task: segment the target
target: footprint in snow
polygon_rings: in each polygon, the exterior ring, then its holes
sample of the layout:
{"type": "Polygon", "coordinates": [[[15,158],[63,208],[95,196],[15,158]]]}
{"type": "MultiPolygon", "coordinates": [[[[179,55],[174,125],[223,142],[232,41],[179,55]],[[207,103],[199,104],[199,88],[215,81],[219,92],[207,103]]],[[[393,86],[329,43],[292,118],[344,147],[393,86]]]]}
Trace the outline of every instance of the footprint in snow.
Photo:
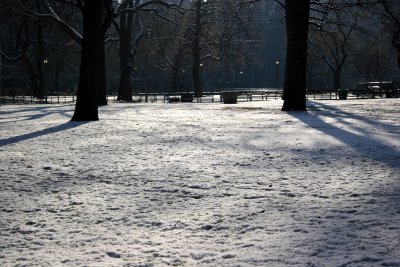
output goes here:
{"type": "Polygon", "coordinates": [[[121,254],[114,252],[108,251],[110,252],[106,252],[107,255],[112,258],[121,258],[121,254]]]}

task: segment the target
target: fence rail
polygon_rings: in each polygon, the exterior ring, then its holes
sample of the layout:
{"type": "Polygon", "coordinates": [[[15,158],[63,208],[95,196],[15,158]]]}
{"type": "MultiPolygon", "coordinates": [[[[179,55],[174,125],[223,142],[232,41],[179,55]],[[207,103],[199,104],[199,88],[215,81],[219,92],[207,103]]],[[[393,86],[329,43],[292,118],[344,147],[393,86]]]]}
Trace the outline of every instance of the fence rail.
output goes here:
{"type": "MultiPolygon", "coordinates": [[[[281,99],[283,94],[283,89],[266,88],[262,89],[256,88],[226,88],[219,91],[209,92],[203,92],[200,96],[196,96],[191,92],[150,93],[141,93],[133,94],[133,102],[180,102],[183,95],[193,94],[193,101],[198,102],[207,102],[222,101],[220,96],[222,91],[235,91],[239,93],[238,101],[262,101],[274,99],[281,99]]],[[[0,96],[0,104],[18,104],[37,103],[42,104],[49,103],[53,104],[58,103],[75,103],[77,98],[76,95],[50,95],[45,99],[41,99],[36,97],[23,95],[15,95],[13,96],[0,96]]],[[[346,90],[348,99],[384,98],[400,97],[400,90],[396,89],[396,90],[387,91],[383,90],[376,91],[366,90],[346,90]]],[[[305,97],[309,100],[334,100],[339,99],[339,95],[337,91],[321,90],[308,90],[305,97]]],[[[117,101],[117,95],[107,95],[108,101],[117,101]]]]}

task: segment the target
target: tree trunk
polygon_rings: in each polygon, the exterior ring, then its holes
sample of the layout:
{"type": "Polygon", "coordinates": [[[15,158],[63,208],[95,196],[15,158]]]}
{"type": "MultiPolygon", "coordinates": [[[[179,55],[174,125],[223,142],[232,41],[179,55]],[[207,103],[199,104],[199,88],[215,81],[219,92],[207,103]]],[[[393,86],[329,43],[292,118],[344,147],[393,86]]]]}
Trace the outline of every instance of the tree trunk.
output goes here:
{"type": "MultiPolygon", "coordinates": [[[[100,64],[99,66],[100,70],[100,75],[98,81],[98,94],[97,98],[98,106],[102,106],[107,105],[107,97],[106,78],[105,59],[105,51],[104,42],[103,44],[100,48],[100,53],[99,60],[100,64]]],[[[102,36],[102,40],[104,40],[104,36],[102,36]]]]}
{"type": "Polygon", "coordinates": [[[193,54],[192,73],[192,80],[193,91],[195,96],[198,97],[202,95],[202,91],[200,77],[200,53],[199,49],[194,49],[193,54]]]}
{"type": "Polygon", "coordinates": [[[336,90],[341,89],[341,72],[340,70],[336,70],[334,71],[333,71],[334,87],[335,92],[336,90]]]}
{"type": "MultiPolygon", "coordinates": [[[[132,90],[131,86],[130,81],[131,72],[133,67],[133,62],[130,62],[131,58],[132,41],[131,41],[133,26],[133,13],[123,14],[120,17],[120,29],[121,27],[120,36],[120,45],[119,49],[120,63],[120,68],[121,74],[120,78],[118,96],[117,100],[121,101],[125,101],[132,102],[132,90]]],[[[128,6],[129,8],[133,8],[133,2],[130,2],[128,6]]]]}
{"type": "Polygon", "coordinates": [[[173,68],[172,71],[171,84],[170,89],[171,87],[170,92],[173,92],[180,91],[179,84],[179,75],[178,70],[175,69],[177,68],[173,68]]]}
{"type": "Polygon", "coordinates": [[[22,60],[28,72],[30,79],[30,83],[31,89],[33,96],[38,96],[39,92],[39,90],[36,77],[34,68],[32,64],[27,57],[25,53],[23,54],[22,60]]]}
{"type": "Polygon", "coordinates": [[[112,0],[103,0],[104,6],[103,13],[101,14],[104,19],[101,26],[101,30],[102,38],[101,36],[102,44],[100,50],[100,54],[99,58],[100,62],[99,69],[100,74],[99,78],[97,102],[98,106],[103,106],[108,104],[107,95],[106,69],[105,54],[105,46],[104,42],[106,35],[108,29],[112,21],[113,11],[113,4],[112,0]]]}
{"type": "Polygon", "coordinates": [[[130,78],[132,67],[130,63],[129,65],[130,47],[130,35],[126,36],[123,34],[121,34],[120,46],[119,50],[120,60],[120,69],[121,73],[119,85],[118,98],[117,100],[122,101],[120,100],[131,102],[132,100],[132,91],[130,82],[130,78]]]}
{"type": "Polygon", "coordinates": [[[306,78],[307,56],[308,25],[309,19],[310,0],[285,0],[286,10],[287,45],[285,77],[283,97],[284,101],[282,111],[306,111],[306,78]]]}
{"type": "Polygon", "coordinates": [[[132,102],[132,90],[130,82],[130,75],[131,71],[129,67],[127,66],[121,66],[121,73],[119,85],[119,89],[117,101],[125,101],[132,102]]]}
{"type": "Polygon", "coordinates": [[[192,84],[194,95],[198,97],[202,95],[202,92],[200,76],[200,49],[200,45],[201,23],[201,10],[202,0],[196,0],[195,6],[196,12],[196,16],[195,20],[193,41],[192,46],[192,84]]]}
{"type": "Polygon", "coordinates": [[[400,69],[400,46],[399,42],[400,38],[400,25],[397,25],[397,28],[392,38],[392,46],[396,49],[397,53],[397,64],[400,69]]]}
{"type": "MultiPolygon", "coordinates": [[[[37,27],[36,38],[37,36],[37,48],[38,52],[36,56],[36,63],[38,84],[38,88],[36,96],[39,98],[44,99],[45,97],[45,87],[44,78],[45,80],[43,68],[47,66],[43,66],[44,55],[43,48],[43,39],[42,24],[40,20],[37,27]]],[[[36,8],[38,13],[41,13],[40,4],[38,0],[36,0],[36,8]]]]}
{"type": "Polygon", "coordinates": [[[59,53],[56,59],[54,70],[54,86],[53,88],[55,92],[59,92],[60,90],[60,82],[59,78],[62,71],[63,66],[65,57],[65,50],[63,50],[60,55],[59,53]]]}
{"type": "Polygon", "coordinates": [[[75,111],[72,120],[75,121],[93,121],[98,120],[98,92],[99,90],[97,81],[98,81],[101,74],[101,69],[100,65],[102,64],[101,56],[102,46],[104,47],[104,43],[102,31],[102,27],[103,1],[95,0],[87,0],[83,9],[83,34],[81,58],[80,73],[75,111]]]}

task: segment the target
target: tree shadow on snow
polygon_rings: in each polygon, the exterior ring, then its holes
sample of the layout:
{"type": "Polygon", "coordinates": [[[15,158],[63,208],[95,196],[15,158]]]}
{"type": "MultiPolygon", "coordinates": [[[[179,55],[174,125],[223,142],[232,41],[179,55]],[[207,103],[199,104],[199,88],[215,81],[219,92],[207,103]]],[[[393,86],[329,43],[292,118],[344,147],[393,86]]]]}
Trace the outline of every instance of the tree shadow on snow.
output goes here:
{"type": "Polygon", "coordinates": [[[32,139],[51,134],[74,128],[87,123],[89,122],[68,122],[62,124],[45,129],[25,134],[19,136],[15,136],[3,139],[0,139],[0,147],[1,147],[13,144],[32,139]]]}
{"type": "MultiPolygon", "coordinates": [[[[398,266],[398,260],[393,261],[393,265],[390,260],[397,257],[396,251],[400,245],[400,237],[398,233],[397,219],[399,212],[400,199],[397,185],[389,187],[384,184],[380,186],[376,182],[372,188],[366,183],[366,188],[357,188],[351,187],[351,192],[344,190],[332,197],[328,197],[315,200],[323,205],[317,214],[318,223],[322,234],[307,238],[315,238],[312,243],[318,243],[319,248],[310,254],[310,260],[315,261],[317,267],[319,261],[334,251],[342,253],[344,257],[339,259],[338,263],[342,262],[341,266],[358,265],[373,266],[398,266]],[[331,206],[331,202],[341,204],[331,206]]],[[[400,141],[400,135],[398,126],[368,117],[347,112],[335,107],[320,103],[312,102],[310,107],[314,112],[293,112],[287,113],[308,126],[336,139],[342,142],[365,158],[378,161],[396,170],[400,169],[400,151],[398,146],[379,138],[380,133],[389,133],[392,140],[400,141]],[[334,124],[327,122],[326,118],[335,120],[334,124]]],[[[391,177],[395,182],[398,177],[391,177]]]]}
{"type": "MultiPolygon", "coordinates": [[[[365,116],[353,114],[325,104],[315,102],[311,102],[313,107],[318,111],[316,113],[294,112],[289,112],[288,114],[303,122],[308,126],[315,129],[344,143],[365,157],[375,160],[383,162],[395,168],[400,168],[400,149],[394,145],[387,144],[373,136],[373,134],[367,130],[370,129],[374,129],[385,133],[389,132],[393,137],[391,137],[400,141],[400,135],[396,126],[388,124],[378,120],[374,120],[365,116]],[[323,117],[332,118],[336,120],[335,124],[339,123],[340,124],[350,128],[356,132],[352,132],[339,126],[333,125],[323,120],[323,117]],[[369,127],[363,127],[363,125],[367,125],[369,127]],[[352,122],[348,123],[350,119],[352,122]]],[[[379,135],[379,133],[375,133],[375,135],[379,135]]]]}
{"type": "Polygon", "coordinates": [[[68,104],[64,104],[66,105],[48,106],[26,107],[19,107],[18,109],[8,110],[4,111],[0,110],[0,119],[2,115],[11,115],[15,118],[25,120],[33,120],[48,116],[54,114],[60,114],[66,117],[72,117],[66,113],[71,112],[71,110],[61,109],[62,108],[70,106],[72,110],[73,106],[74,105],[68,104]],[[31,113],[34,112],[33,114],[31,113]]]}

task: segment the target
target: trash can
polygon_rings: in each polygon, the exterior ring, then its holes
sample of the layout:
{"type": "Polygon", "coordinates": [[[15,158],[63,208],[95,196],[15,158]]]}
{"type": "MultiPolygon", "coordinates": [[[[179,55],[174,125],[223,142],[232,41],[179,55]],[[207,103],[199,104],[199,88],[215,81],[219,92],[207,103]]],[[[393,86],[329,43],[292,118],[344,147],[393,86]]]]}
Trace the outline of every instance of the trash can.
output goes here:
{"type": "Polygon", "coordinates": [[[190,93],[182,93],[181,96],[181,102],[193,102],[194,94],[190,93]]]}
{"type": "Polygon", "coordinates": [[[346,100],[348,96],[348,90],[344,89],[338,89],[337,92],[338,96],[340,100],[346,100]]]}
{"type": "Polygon", "coordinates": [[[225,105],[226,104],[236,104],[237,102],[238,96],[238,92],[232,91],[222,91],[221,93],[221,97],[225,105]]]}

